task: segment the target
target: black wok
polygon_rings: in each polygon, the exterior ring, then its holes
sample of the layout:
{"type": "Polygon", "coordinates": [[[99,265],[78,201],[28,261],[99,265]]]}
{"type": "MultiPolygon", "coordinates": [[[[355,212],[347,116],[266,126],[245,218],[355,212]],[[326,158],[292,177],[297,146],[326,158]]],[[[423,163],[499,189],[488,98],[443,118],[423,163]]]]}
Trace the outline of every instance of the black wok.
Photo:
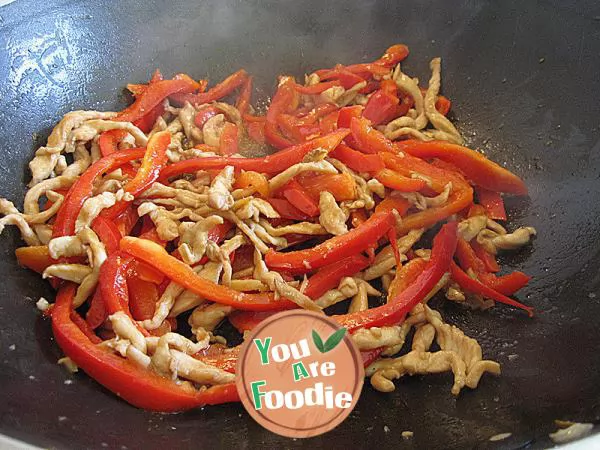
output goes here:
{"type": "Polygon", "coordinates": [[[519,297],[537,309],[533,321],[523,313],[499,306],[488,312],[469,312],[447,303],[440,306],[442,314],[481,342],[485,355],[504,365],[501,378],[485,376],[477,390],[463,392],[457,399],[450,394],[450,376],[444,375],[401,379],[394,394],[381,394],[366,386],[355,411],[341,426],[322,437],[293,441],[272,434],[254,423],[238,404],[208,408],[177,415],[152,414],[130,407],[81,373],[70,377],[55,363],[62,353],[53,342],[48,321],[41,319],[33,304],[39,296],[52,297],[51,289],[36,274],[17,268],[13,252],[20,240],[12,229],[2,239],[0,298],[0,432],[45,447],[72,448],[334,448],[338,447],[491,448],[547,447],[555,418],[598,423],[600,412],[599,354],[600,280],[597,268],[600,262],[600,101],[600,9],[596,1],[410,1],[406,2],[344,1],[106,1],[18,0],[0,9],[0,181],[0,195],[20,202],[29,178],[25,165],[56,121],[70,109],[116,109],[125,106],[124,83],[146,81],[157,66],[167,75],[181,71],[216,81],[242,66],[257,77],[260,97],[271,91],[278,72],[300,75],[315,68],[374,59],[390,44],[405,42],[411,49],[406,71],[426,77],[430,57],[443,56],[443,92],[453,100],[454,117],[469,143],[524,177],[530,189],[530,199],[509,199],[510,225],[535,225],[539,234],[533,245],[504,260],[506,268],[522,270],[535,278],[519,297]],[[493,445],[488,437],[510,431],[511,438],[493,445]],[[414,439],[403,442],[400,433],[413,430],[414,439]]]}

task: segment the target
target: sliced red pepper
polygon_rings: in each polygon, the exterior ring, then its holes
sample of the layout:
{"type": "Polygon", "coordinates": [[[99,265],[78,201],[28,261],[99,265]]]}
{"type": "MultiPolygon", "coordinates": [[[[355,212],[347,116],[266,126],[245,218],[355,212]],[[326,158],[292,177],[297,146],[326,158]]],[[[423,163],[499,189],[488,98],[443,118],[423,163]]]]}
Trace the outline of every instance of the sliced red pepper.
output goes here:
{"type": "Polygon", "coordinates": [[[194,123],[198,128],[202,129],[203,127],[209,119],[217,115],[223,113],[219,109],[213,106],[206,106],[198,111],[194,119],[194,123]]]}
{"type": "Polygon", "coordinates": [[[233,166],[237,169],[250,170],[262,173],[278,173],[283,171],[293,165],[301,162],[306,155],[316,148],[321,148],[330,151],[336,147],[348,134],[348,130],[343,129],[315,139],[286,149],[261,158],[207,157],[191,159],[171,164],[164,168],[162,172],[159,180],[168,180],[168,178],[186,173],[192,173],[199,170],[216,169],[221,169],[229,165],[233,166]]]}
{"type": "Polygon", "coordinates": [[[494,255],[486,251],[483,246],[476,241],[477,240],[472,240],[470,243],[475,253],[478,257],[484,264],[486,272],[497,272],[501,269],[498,264],[494,255]]]}
{"type": "Polygon", "coordinates": [[[267,122],[275,124],[279,115],[283,113],[287,113],[295,110],[298,106],[300,98],[299,94],[294,87],[296,83],[292,77],[281,77],[279,83],[277,90],[272,99],[267,112],[266,117],[267,122]]]}
{"type": "Polygon", "coordinates": [[[333,79],[338,80],[341,85],[344,89],[349,89],[359,83],[366,81],[362,77],[346,69],[344,66],[338,65],[333,69],[319,74],[321,81],[324,81],[333,79]]]}
{"type": "MultiPolygon", "coordinates": [[[[360,118],[364,109],[364,107],[360,105],[342,107],[339,111],[337,125],[338,129],[350,129],[352,118],[360,118]]],[[[345,138],[345,142],[350,146],[354,148],[358,148],[357,144],[351,134],[345,138]]]]}
{"type": "Polygon", "coordinates": [[[400,216],[404,216],[411,206],[411,203],[407,200],[403,198],[399,197],[386,197],[376,206],[375,211],[378,212],[391,212],[392,210],[396,210],[400,216]]]}
{"type": "Polygon", "coordinates": [[[338,79],[326,82],[322,82],[309,86],[305,86],[294,83],[294,88],[299,92],[306,95],[317,95],[332,87],[341,85],[341,83],[338,79]]]}
{"type": "Polygon", "coordinates": [[[277,312],[271,311],[262,312],[244,311],[233,311],[228,317],[228,319],[233,326],[241,333],[251,330],[257,326],[262,321],[276,313],[277,312]]]}
{"type": "Polygon", "coordinates": [[[375,154],[366,154],[353,149],[344,144],[339,144],[330,154],[330,156],[339,160],[351,169],[359,173],[366,172],[375,172],[385,168],[383,161],[379,155],[375,154]]]}
{"type": "Polygon", "coordinates": [[[402,266],[399,266],[394,277],[394,278],[390,284],[388,291],[388,298],[391,299],[395,298],[397,294],[399,294],[411,286],[426,268],[428,264],[427,260],[420,258],[416,258],[409,261],[402,266]]]}
{"type": "Polygon", "coordinates": [[[446,116],[449,112],[451,108],[451,101],[443,95],[439,95],[435,104],[436,109],[443,115],[446,116]]]}
{"type": "Polygon", "coordinates": [[[101,216],[99,216],[92,222],[92,229],[98,236],[100,240],[104,245],[106,250],[109,255],[119,250],[119,242],[122,236],[116,224],[112,221],[101,216]]]}
{"type": "Polygon", "coordinates": [[[108,315],[105,308],[104,301],[102,297],[101,289],[97,287],[91,300],[89,308],[86,314],[86,321],[91,328],[91,329],[95,329],[102,325],[106,320],[108,315]]]}
{"type": "Polygon", "coordinates": [[[295,303],[285,300],[275,300],[273,295],[264,293],[250,294],[236,291],[228,287],[217,284],[198,276],[191,267],[171,256],[159,245],[147,240],[130,237],[126,237],[121,240],[121,250],[128,253],[152,266],[160,271],[173,281],[191,291],[213,302],[231,306],[241,310],[265,311],[289,309],[296,307],[295,303]]]}
{"type": "Polygon", "coordinates": [[[266,143],[265,136],[265,132],[264,130],[265,126],[265,122],[249,122],[246,126],[247,131],[250,138],[257,143],[262,145],[266,143]]]}
{"type": "Polygon", "coordinates": [[[117,151],[118,151],[118,144],[127,134],[127,130],[117,129],[106,131],[101,134],[98,140],[98,143],[102,156],[107,156],[117,151]]]}
{"type": "Polygon", "coordinates": [[[296,177],[298,181],[305,191],[317,202],[319,201],[321,192],[326,191],[331,193],[337,201],[344,201],[353,200],[357,198],[356,183],[350,174],[346,173],[336,174],[330,174],[303,172],[296,177]]]}
{"type": "Polygon", "coordinates": [[[371,121],[372,125],[386,124],[398,116],[398,107],[399,101],[398,97],[389,93],[380,90],[375,92],[370,96],[363,113],[363,117],[371,121]]]}
{"type": "Polygon", "coordinates": [[[494,220],[507,220],[506,212],[503,200],[501,194],[497,192],[478,187],[476,191],[479,202],[485,209],[488,217],[494,220]]]}
{"type": "Polygon", "coordinates": [[[456,247],[457,237],[457,222],[451,222],[444,225],[434,239],[430,259],[425,268],[411,285],[403,291],[399,292],[384,305],[363,311],[342,315],[332,316],[340,325],[346,327],[348,331],[353,332],[360,328],[370,328],[396,324],[401,322],[409,311],[411,310],[429,294],[449,268],[456,247]]]}
{"type": "Polygon", "coordinates": [[[484,297],[490,299],[525,310],[528,313],[529,317],[533,317],[533,308],[525,305],[498,292],[477,280],[472,278],[453,262],[452,261],[450,268],[452,278],[462,289],[484,297]]]}
{"type": "Polygon", "coordinates": [[[71,187],[64,200],[57,214],[53,229],[53,238],[75,234],[75,222],[84,203],[87,199],[91,197],[93,192],[94,182],[98,177],[123,164],[133,160],[143,158],[145,149],[132,149],[125,151],[114,153],[97,161],[84,172],[75,182],[71,187]]]}
{"type": "Polygon", "coordinates": [[[129,235],[132,230],[138,221],[139,217],[137,213],[137,209],[132,205],[128,205],[125,210],[121,213],[114,219],[114,223],[117,228],[122,236],[129,235]]]}
{"type": "Polygon", "coordinates": [[[356,148],[361,151],[367,153],[395,152],[394,144],[388,139],[382,133],[371,126],[370,121],[364,118],[351,118],[351,126],[350,126],[353,138],[356,143],[356,148]]]}
{"type": "Polygon", "coordinates": [[[268,181],[266,177],[262,174],[258,172],[252,171],[245,171],[241,170],[243,171],[236,177],[234,185],[234,189],[239,189],[254,188],[261,197],[266,198],[270,196],[270,190],[268,181]]]}
{"type": "Polygon", "coordinates": [[[139,367],[129,361],[90,341],[71,319],[70,309],[76,289],[72,283],[59,290],[56,302],[51,314],[53,331],[56,341],[66,355],[90,376],[107,388],[134,406],[154,411],[175,412],[209,404],[225,403],[240,400],[234,384],[214,386],[202,391],[196,391],[184,387],[167,378],[162,377],[155,373],[139,367]]]}
{"type": "Polygon", "coordinates": [[[478,257],[469,243],[460,237],[457,244],[456,255],[458,260],[461,267],[466,271],[470,269],[477,273],[486,272],[486,268],[483,262],[478,257]]]}
{"type": "Polygon", "coordinates": [[[375,174],[375,178],[382,183],[385,187],[402,192],[415,192],[419,191],[427,186],[426,182],[424,180],[416,178],[408,178],[390,169],[382,169],[375,174]]]}
{"type": "Polygon", "coordinates": [[[272,198],[268,198],[266,199],[282,218],[286,219],[302,221],[306,221],[311,219],[311,216],[306,214],[298,209],[287,200],[286,199],[272,198]]]}
{"type": "Polygon", "coordinates": [[[134,276],[127,279],[127,284],[129,295],[129,308],[134,319],[139,321],[143,320],[150,319],[154,316],[156,305],[159,298],[159,292],[156,284],[143,280],[138,277],[134,276]]]}
{"type": "Polygon", "coordinates": [[[133,122],[141,119],[159,105],[168,97],[177,93],[191,93],[197,89],[198,84],[189,77],[181,77],[176,79],[158,81],[154,83],[150,83],[144,93],[135,100],[134,103],[120,113],[114,120],[122,121],[133,122]]]}
{"type": "MultiPolygon", "coordinates": [[[[157,180],[162,169],[166,164],[168,159],[166,152],[171,140],[171,134],[167,131],[163,131],[155,134],[150,138],[140,167],[135,177],[127,183],[124,189],[125,191],[135,197],[144,191],[149,187],[157,180]]],[[[127,209],[131,201],[121,200],[111,207],[102,211],[101,215],[108,219],[112,219],[127,209]]]]}
{"type": "Polygon", "coordinates": [[[277,123],[272,123],[267,121],[264,126],[265,141],[269,144],[278,149],[286,149],[294,145],[296,143],[291,140],[283,136],[280,131],[277,123]]]}
{"type": "Polygon", "coordinates": [[[411,140],[397,142],[398,149],[402,151],[421,158],[436,158],[450,162],[459,168],[469,180],[482,187],[494,191],[522,195],[527,195],[527,187],[519,177],[477,152],[462,146],[442,141],[431,141],[427,142],[411,140]]]}
{"type": "Polygon", "coordinates": [[[101,343],[102,341],[94,332],[90,326],[75,310],[71,310],[70,317],[71,320],[79,329],[92,343],[97,344],[101,343]]]}
{"type": "Polygon", "coordinates": [[[386,234],[390,227],[395,226],[395,219],[391,213],[374,213],[365,223],[343,235],[336,236],[312,248],[284,253],[271,250],[265,255],[265,262],[269,268],[306,272],[335,262],[365,250],[374,242],[386,234]]]}
{"type": "Polygon", "coordinates": [[[195,106],[197,106],[218,100],[228,95],[245,82],[248,76],[246,71],[242,69],[231,75],[221,82],[210,89],[206,92],[196,94],[184,93],[170,96],[177,104],[184,105],[186,101],[195,106]]]}
{"type": "Polygon", "coordinates": [[[378,359],[381,354],[385,348],[383,347],[373,349],[369,350],[361,350],[361,355],[364,367],[366,368],[367,367],[378,359]]]}
{"type": "Polygon", "coordinates": [[[226,156],[230,156],[234,154],[238,153],[238,129],[236,125],[230,122],[226,122],[221,135],[220,140],[219,150],[222,155],[226,156]]]}
{"type": "Polygon", "coordinates": [[[48,246],[44,245],[45,246],[31,246],[16,248],[15,253],[18,263],[18,264],[29,269],[41,274],[47,267],[60,261],[55,260],[50,257],[48,246]]]}
{"type": "Polygon", "coordinates": [[[241,115],[245,114],[248,110],[250,106],[251,96],[252,95],[253,77],[249,75],[244,82],[241,89],[236,103],[236,107],[241,115]]]}
{"type": "Polygon", "coordinates": [[[152,283],[157,285],[162,283],[165,277],[162,273],[151,266],[141,261],[134,260],[131,264],[131,268],[133,273],[141,280],[152,283]]]}
{"type": "Polygon", "coordinates": [[[345,277],[351,276],[363,270],[369,266],[369,260],[360,254],[356,254],[348,257],[329,265],[323,267],[308,279],[304,294],[313,299],[319,298],[329,290],[337,287],[341,279],[345,277]]]}
{"type": "Polygon", "coordinates": [[[332,132],[336,130],[339,117],[339,110],[335,110],[320,119],[319,124],[320,129],[322,134],[327,134],[332,132]]]}
{"type": "Polygon", "coordinates": [[[292,179],[281,188],[281,192],[284,198],[289,201],[292,205],[303,213],[310,217],[318,216],[320,211],[318,203],[313,200],[313,199],[295,179],[292,179]]]}
{"type": "Polygon", "coordinates": [[[373,63],[385,66],[389,68],[394,66],[405,59],[409,54],[409,50],[407,46],[402,44],[397,44],[388,48],[384,54],[376,61],[373,63]]]}
{"type": "Polygon", "coordinates": [[[514,295],[519,290],[526,286],[531,279],[532,278],[520,271],[515,271],[511,273],[503,276],[498,276],[488,273],[479,273],[478,278],[481,282],[495,291],[508,296],[514,295]]]}

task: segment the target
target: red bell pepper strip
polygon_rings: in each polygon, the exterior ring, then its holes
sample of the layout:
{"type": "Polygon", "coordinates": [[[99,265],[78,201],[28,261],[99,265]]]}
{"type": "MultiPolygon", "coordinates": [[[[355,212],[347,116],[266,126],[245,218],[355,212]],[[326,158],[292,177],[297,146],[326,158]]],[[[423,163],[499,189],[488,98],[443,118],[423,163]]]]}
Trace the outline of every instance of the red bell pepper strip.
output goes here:
{"type": "Polygon", "coordinates": [[[389,287],[388,292],[388,298],[392,299],[398,294],[402,292],[412,285],[419,276],[425,269],[428,263],[424,258],[416,258],[409,261],[405,264],[397,269],[396,274],[389,287]]]}
{"type": "Polygon", "coordinates": [[[366,81],[362,77],[348,70],[344,66],[338,65],[334,69],[323,72],[320,72],[319,76],[322,82],[323,81],[334,79],[338,81],[344,89],[350,89],[355,85],[364,81],[366,81]]]}
{"type": "Polygon", "coordinates": [[[369,260],[360,254],[356,254],[348,257],[329,265],[323,267],[308,279],[304,294],[313,299],[317,299],[329,290],[337,287],[341,279],[345,277],[351,276],[367,268],[369,264],[369,260]]]}
{"type": "Polygon", "coordinates": [[[388,48],[384,54],[378,60],[373,63],[375,64],[382,65],[386,67],[390,68],[394,66],[405,59],[409,54],[409,50],[407,46],[402,44],[397,44],[388,48]]]}
{"type": "Polygon", "coordinates": [[[357,172],[376,172],[385,168],[383,161],[379,155],[375,154],[366,154],[353,149],[344,144],[339,144],[330,154],[330,156],[341,161],[342,162],[351,169],[357,172]]]}
{"type": "Polygon", "coordinates": [[[279,115],[283,113],[287,113],[297,109],[300,97],[294,86],[296,84],[293,78],[285,76],[280,78],[277,90],[273,97],[268,109],[266,116],[267,123],[275,124],[279,115]]]}
{"type": "Polygon", "coordinates": [[[432,141],[426,142],[413,140],[399,141],[397,145],[399,150],[420,158],[436,158],[450,162],[459,168],[469,180],[482,187],[494,191],[522,195],[527,195],[527,187],[520,178],[479,153],[465,147],[443,141],[432,141]]]}
{"type": "Polygon", "coordinates": [[[242,189],[251,188],[255,190],[262,198],[268,198],[270,195],[270,189],[268,181],[266,177],[262,174],[258,172],[252,171],[243,171],[236,177],[234,185],[233,184],[234,189],[242,189]]]}
{"type": "Polygon", "coordinates": [[[41,274],[50,265],[58,263],[60,261],[55,260],[50,257],[48,246],[44,245],[45,246],[36,246],[20,247],[15,250],[15,254],[19,265],[27,268],[41,274]]]}
{"type": "Polygon", "coordinates": [[[91,329],[95,329],[102,325],[105,321],[108,315],[105,308],[104,301],[102,297],[101,289],[97,287],[91,300],[89,308],[86,314],[86,321],[91,329]]]}
{"type": "Polygon", "coordinates": [[[399,100],[397,96],[393,95],[382,90],[378,90],[370,96],[363,113],[363,117],[371,121],[373,125],[385,124],[397,117],[399,100]]]}
{"type": "Polygon", "coordinates": [[[506,220],[507,218],[506,212],[503,200],[501,195],[497,192],[488,190],[483,188],[477,187],[476,192],[479,202],[485,209],[488,217],[494,220],[506,220]]]}
{"type": "Polygon", "coordinates": [[[373,349],[369,350],[361,350],[361,355],[363,363],[363,365],[365,368],[367,367],[377,360],[385,348],[383,347],[373,349]]]}
{"type": "Polygon", "coordinates": [[[162,273],[151,266],[141,261],[135,260],[131,262],[131,267],[132,273],[136,276],[141,280],[149,282],[157,285],[162,283],[165,277],[162,273]]]}
{"type": "Polygon", "coordinates": [[[365,223],[343,235],[336,236],[312,248],[284,253],[271,250],[265,256],[265,261],[268,267],[275,269],[293,270],[305,272],[322,267],[358,253],[365,250],[374,242],[386,234],[390,227],[395,226],[395,219],[391,213],[374,213],[365,223]]]}
{"type": "Polygon", "coordinates": [[[84,172],[75,182],[71,187],[64,200],[57,214],[53,229],[53,238],[70,235],[74,234],[75,228],[75,222],[85,201],[92,196],[94,181],[100,176],[125,163],[133,160],[142,158],[144,155],[144,149],[132,149],[125,151],[114,153],[97,161],[84,172]]]}
{"type": "Polygon", "coordinates": [[[495,291],[508,296],[514,295],[519,290],[528,284],[531,279],[532,278],[520,271],[516,271],[503,276],[498,276],[488,273],[482,273],[478,274],[478,278],[481,282],[495,291]]]}
{"type": "Polygon", "coordinates": [[[444,225],[434,239],[430,259],[425,268],[411,285],[403,291],[399,292],[384,305],[363,311],[342,315],[332,316],[340,325],[345,327],[352,333],[360,328],[367,328],[397,324],[403,320],[407,313],[411,310],[429,294],[449,268],[455,250],[457,239],[457,222],[451,222],[444,225]]]}
{"type": "MultiPolygon", "coordinates": [[[[166,152],[171,140],[171,134],[167,131],[162,131],[153,135],[148,142],[147,148],[140,167],[135,177],[127,183],[124,189],[126,193],[128,193],[135,197],[147,189],[153,183],[157,180],[162,169],[166,164],[168,159],[166,152]]],[[[121,200],[111,207],[102,211],[101,215],[108,219],[113,219],[127,208],[131,201],[121,200]]]]}
{"type": "Polygon", "coordinates": [[[159,295],[158,289],[156,284],[144,280],[136,276],[128,277],[127,284],[129,295],[129,307],[132,317],[136,320],[142,320],[151,319],[154,314],[159,295]]]}
{"type": "MultiPolygon", "coordinates": [[[[342,107],[339,111],[337,125],[338,129],[344,128],[346,129],[350,129],[352,118],[360,118],[364,109],[364,107],[360,105],[342,107]]],[[[353,148],[358,148],[357,144],[351,134],[344,139],[346,143],[353,148]]]]}
{"type": "Polygon", "coordinates": [[[192,105],[197,106],[218,100],[228,95],[245,82],[248,76],[246,71],[242,69],[229,76],[224,80],[207,91],[196,94],[186,93],[182,93],[170,96],[176,103],[183,105],[186,101],[191,103],[192,105]]]}
{"type": "Polygon", "coordinates": [[[129,267],[132,261],[131,257],[120,252],[118,252],[109,256],[100,268],[99,286],[106,311],[108,315],[121,311],[131,316],[129,308],[129,295],[127,287],[127,278],[129,275],[129,267]]]}
{"type": "Polygon", "coordinates": [[[198,276],[191,267],[168,254],[161,246],[150,241],[131,237],[126,237],[121,240],[121,250],[132,255],[136,258],[145,262],[163,273],[173,281],[191,291],[213,302],[231,306],[241,310],[264,311],[289,309],[296,307],[295,303],[285,300],[275,300],[272,294],[258,293],[254,295],[236,291],[228,287],[217,284],[198,276]]]}
{"type": "Polygon", "coordinates": [[[466,271],[470,269],[477,273],[477,274],[486,272],[486,268],[484,263],[480,260],[469,243],[460,237],[457,244],[456,254],[459,264],[462,269],[466,271]]]}
{"type": "Polygon", "coordinates": [[[319,124],[320,129],[322,134],[327,134],[332,132],[337,129],[337,124],[339,116],[339,110],[335,110],[320,119],[319,124]]]}
{"type": "Polygon", "coordinates": [[[294,87],[299,93],[307,95],[317,95],[332,87],[336,86],[340,86],[341,82],[338,80],[331,80],[333,81],[322,82],[309,86],[305,86],[295,83],[294,82],[294,87]]]}
{"type": "Polygon", "coordinates": [[[378,203],[375,209],[376,212],[391,212],[392,210],[396,210],[400,216],[404,216],[411,206],[411,203],[407,200],[401,197],[394,197],[388,196],[378,203]]]}
{"type": "Polygon", "coordinates": [[[240,113],[240,114],[244,114],[248,111],[250,104],[252,92],[253,80],[253,76],[248,76],[242,85],[238,98],[236,102],[236,107],[240,113]]]}
{"type": "Polygon", "coordinates": [[[238,153],[238,128],[234,123],[226,122],[222,133],[220,139],[219,150],[222,155],[226,156],[230,156],[234,154],[238,153]]]}
{"type": "Polygon", "coordinates": [[[98,140],[99,147],[101,152],[102,156],[107,156],[117,151],[118,151],[118,144],[127,134],[127,130],[117,129],[106,131],[101,134],[98,140]]]}
{"type": "Polygon", "coordinates": [[[132,205],[128,205],[125,210],[121,213],[114,219],[114,223],[122,236],[129,235],[137,223],[139,219],[137,212],[137,208],[132,205]]]}
{"type": "Polygon", "coordinates": [[[269,202],[282,218],[286,219],[302,221],[306,221],[311,219],[311,216],[306,214],[298,209],[287,200],[286,199],[272,198],[265,199],[269,202]]]}
{"type": "Polygon", "coordinates": [[[144,93],[134,101],[134,103],[120,113],[114,120],[122,121],[133,122],[141,119],[159,105],[168,97],[177,93],[190,93],[196,90],[199,85],[195,81],[188,77],[183,76],[170,80],[166,80],[158,81],[154,83],[150,83],[144,93]]]}
{"type": "Polygon", "coordinates": [[[71,310],[70,317],[71,320],[81,331],[92,343],[97,344],[101,343],[102,341],[94,332],[90,326],[75,310],[71,310]]]}
{"type": "Polygon", "coordinates": [[[259,144],[266,144],[265,135],[265,122],[249,122],[246,126],[247,131],[250,138],[254,141],[259,144]]]}
{"type": "Polygon", "coordinates": [[[328,151],[334,149],[348,134],[350,131],[343,129],[315,139],[286,149],[261,158],[208,157],[199,158],[182,161],[166,166],[161,173],[159,180],[167,180],[171,177],[187,173],[192,173],[199,170],[216,169],[221,169],[230,164],[237,169],[257,171],[256,172],[273,174],[281,172],[293,165],[301,162],[306,155],[316,148],[322,148],[328,151]]]}
{"type": "Polygon", "coordinates": [[[228,319],[233,326],[241,333],[251,330],[257,326],[262,321],[276,313],[272,311],[261,312],[245,311],[233,311],[228,317],[228,319]]]}
{"type": "Polygon", "coordinates": [[[267,121],[264,125],[264,131],[265,141],[269,144],[278,149],[286,149],[296,144],[290,140],[282,135],[278,127],[277,123],[272,123],[267,121]]]}
{"type": "Polygon", "coordinates": [[[405,233],[412,229],[429,227],[442,220],[460,211],[469,205],[473,199],[473,190],[468,186],[462,188],[458,187],[449,195],[448,202],[442,206],[434,207],[404,217],[402,222],[397,228],[397,233],[405,233]]]}
{"type": "Polygon", "coordinates": [[[194,123],[198,128],[202,129],[203,127],[209,119],[221,113],[219,109],[213,106],[208,106],[199,110],[194,119],[194,123]]]}
{"type": "Polygon", "coordinates": [[[296,177],[298,181],[305,191],[317,202],[319,201],[321,192],[326,191],[331,193],[337,201],[346,201],[356,199],[357,195],[356,183],[350,174],[346,173],[336,174],[330,174],[303,172],[296,177]]]}
{"type": "Polygon", "coordinates": [[[501,269],[498,264],[494,255],[486,251],[476,240],[472,240],[470,243],[475,253],[478,257],[483,263],[485,267],[485,272],[497,272],[501,269]]]}
{"type": "Polygon", "coordinates": [[[92,229],[98,236],[100,240],[104,245],[106,250],[109,255],[119,251],[119,242],[122,237],[122,235],[114,222],[98,215],[92,224],[92,229]]]}
{"type": "Polygon", "coordinates": [[[437,99],[435,106],[436,108],[442,115],[447,116],[451,108],[451,101],[443,95],[439,95],[437,99]]]}
{"type": "Polygon", "coordinates": [[[352,118],[350,128],[354,139],[356,143],[356,148],[361,151],[367,153],[395,152],[396,151],[393,143],[388,139],[382,133],[371,126],[370,121],[364,118],[352,118]]]}
{"type": "Polygon", "coordinates": [[[195,391],[177,384],[168,378],[164,378],[155,373],[139,367],[129,361],[90,341],[71,319],[70,309],[75,292],[75,285],[69,284],[59,290],[56,302],[51,314],[53,331],[56,341],[65,354],[89,375],[101,384],[134,406],[152,411],[173,412],[180,411],[200,406],[230,402],[240,400],[234,384],[214,386],[202,391],[195,391]]]}
{"type": "Polygon", "coordinates": [[[315,217],[319,215],[319,205],[313,199],[295,179],[292,179],[281,188],[281,192],[284,198],[289,201],[292,205],[303,213],[310,217],[315,217]]]}
{"type": "Polygon", "coordinates": [[[408,178],[390,169],[382,169],[375,174],[375,178],[382,183],[385,187],[402,192],[415,192],[419,191],[427,186],[426,182],[424,180],[415,178],[408,178]]]}
{"type": "Polygon", "coordinates": [[[533,308],[525,305],[498,292],[477,280],[472,278],[453,262],[452,262],[450,267],[451,277],[462,289],[502,303],[516,307],[524,310],[528,313],[529,317],[533,317],[533,308]]]}

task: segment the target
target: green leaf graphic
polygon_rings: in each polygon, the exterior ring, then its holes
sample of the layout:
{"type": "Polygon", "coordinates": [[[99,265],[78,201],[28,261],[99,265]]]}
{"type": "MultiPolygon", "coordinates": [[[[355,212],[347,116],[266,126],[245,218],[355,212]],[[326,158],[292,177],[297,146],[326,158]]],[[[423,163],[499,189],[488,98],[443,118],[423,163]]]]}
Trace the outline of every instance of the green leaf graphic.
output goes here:
{"type": "Polygon", "coordinates": [[[314,330],[312,330],[312,338],[314,343],[318,350],[322,353],[324,353],[324,345],[322,340],[319,334],[314,330]]]}
{"type": "Polygon", "coordinates": [[[346,328],[341,328],[333,333],[326,341],[323,347],[322,353],[326,353],[332,350],[340,343],[344,336],[346,332],[346,328]]]}

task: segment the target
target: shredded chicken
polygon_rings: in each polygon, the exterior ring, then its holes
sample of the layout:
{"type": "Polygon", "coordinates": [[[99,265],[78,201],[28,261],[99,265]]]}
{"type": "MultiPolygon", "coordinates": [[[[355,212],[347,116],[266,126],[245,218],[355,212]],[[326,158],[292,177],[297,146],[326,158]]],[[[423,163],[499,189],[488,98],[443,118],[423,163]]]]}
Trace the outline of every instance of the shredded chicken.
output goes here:
{"type": "Polygon", "coordinates": [[[100,214],[102,210],[112,206],[119,201],[131,201],[135,198],[132,195],[121,190],[115,194],[109,192],[105,192],[96,196],[89,198],[85,201],[77,218],[75,225],[75,231],[78,232],[85,227],[89,227],[95,218],[100,214]]]}
{"type": "Polygon", "coordinates": [[[208,193],[208,205],[215,209],[225,211],[230,209],[234,205],[234,200],[230,192],[234,181],[234,170],[233,166],[227,166],[215,177],[210,186],[208,193]]]}
{"type": "Polygon", "coordinates": [[[322,173],[337,173],[336,169],[332,164],[325,160],[319,160],[321,161],[299,163],[291,166],[269,180],[269,189],[272,193],[281,187],[294,177],[303,172],[308,171],[322,173]]]}
{"type": "Polygon", "coordinates": [[[333,194],[327,191],[322,191],[320,195],[319,207],[320,211],[319,222],[328,233],[335,235],[347,234],[348,230],[346,223],[348,217],[338,205],[333,194]]]}
{"type": "Polygon", "coordinates": [[[483,246],[488,253],[497,254],[498,250],[514,250],[526,245],[530,242],[532,236],[536,236],[536,230],[532,227],[521,227],[514,231],[514,232],[501,235],[489,229],[485,229],[479,232],[477,236],[477,242],[483,246]]]}
{"type": "Polygon", "coordinates": [[[220,143],[220,138],[222,133],[225,126],[225,118],[224,114],[219,114],[214,116],[207,120],[203,127],[202,132],[204,143],[211,146],[218,148],[220,143]]]}

